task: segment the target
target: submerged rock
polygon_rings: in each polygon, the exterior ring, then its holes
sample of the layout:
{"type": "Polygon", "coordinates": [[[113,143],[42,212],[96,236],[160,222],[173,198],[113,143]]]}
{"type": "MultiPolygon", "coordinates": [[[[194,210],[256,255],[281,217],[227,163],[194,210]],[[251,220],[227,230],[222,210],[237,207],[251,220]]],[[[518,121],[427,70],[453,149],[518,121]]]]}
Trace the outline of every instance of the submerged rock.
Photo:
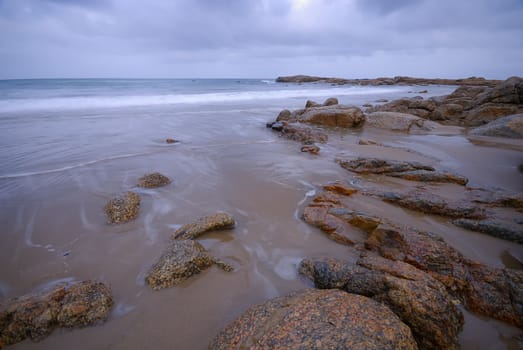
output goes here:
{"type": "Polygon", "coordinates": [[[138,187],[147,188],[154,188],[161,187],[167,185],[171,183],[171,180],[166,176],[160,173],[156,172],[155,173],[147,174],[140,178],[138,183],[137,185],[138,187]]]}
{"type": "Polygon", "coordinates": [[[133,192],[128,191],[124,193],[124,194],[110,200],[109,201],[104,208],[105,211],[108,217],[108,222],[118,224],[127,222],[135,219],[138,215],[139,210],[140,206],[140,196],[133,192]]]}
{"type": "Polygon", "coordinates": [[[50,334],[55,328],[64,327],[68,328],[90,326],[106,320],[112,307],[113,303],[110,289],[101,282],[87,281],[82,281],[67,285],[59,285],[47,291],[23,296],[0,304],[0,348],[22,341],[27,338],[34,340],[39,340],[50,334]]]}
{"type": "Polygon", "coordinates": [[[230,214],[223,212],[219,212],[214,214],[202,217],[193,222],[189,224],[184,225],[177,230],[175,232],[170,238],[178,240],[194,239],[209,231],[216,230],[225,229],[234,227],[235,223],[234,218],[230,214]]]}
{"type": "Polygon", "coordinates": [[[502,221],[498,219],[473,220],[467,219],[458,219],[451,221],[454,225],[473,231],[484,233],[492,236],[511,241],[522,244],[523,242],[523,221],[519,224],[516,222],[502,221]]]}
{"type": "Polygon", "coordinates": [[[355,264],[335,259],[305,259],[300,263],[299,272],[312,280],[318,288],[327,289],[336,288],[369,297],[386,305],[406,324],[410,327],[420,349],[459,349],[458,335],[462,330],[464,322],[463,315],[455,305],[452,298],[447,292],[444,285],[426,273],[406,263],[388,260],[383,258],[364,254],[355,264]]]}
{"type": "Polygon", "coordinates": [[[253,306],[219,333],[210,344],[209,349],[355,349],[418,349],[410,330],[392,311],[382,304],[366,297],[337,290],[319,290],[307,289],[282,297],[270,300],[260,305],[253,306]]]}
{"type": "Polygon", "coordinates": [[[304,145],[300,148],[301,152],[307,152],[312,154],[315,155],[319,154],[320,150],[320,149],[317,145],[311,144],[313,145],[304,145]]]}
{"type": "Polygon", "coordinates": [[[150,269],[146,277],[146,282],[152,289],[157,290],[170,287],[176,285],[201,272],[215,264],[225,271],[230,272],[234,268],[228,264],[209,255],[201,244],[192,240],[174,240],[163,253],[157,262],[150,269]]]}
{"type": "Polygon", "coordinates": [[[514,115],[511,115],[497,119],[483,126],[473,129],[470,133],[471,135],[492,136],[496,137],[519,138],[523,138],[523,114],[518,114],[514,115]]]}
{"type": "Polygon", "coordinates": [[[417,170],[412,171],[408,171],[397,173],[388,173],[387,176],[395,177],[400,178],[411,181],[427,182],[448,183],[453,183],[461,185],[465,185],[468,183],[468,179],[460,175],[449,172],[437,171],[417,170]]]}
{"type": "Polygon", "coordinates": [[[378,174],[397,173],[409,171],[420,170],[435,171],[433,167],[414,162],[398,161],[373,158],[358,158],[354,160],[348,160],[338,159],[336,160],[341,167],[352,172],[363,174],[378,174]]]}
{"type": "Polygon", "coordinates": [[[388,192],[383,194],[382,197],[383,201],[397,205],[408,209],[425,213],[443,216],[453,218],[463,218],[476,219],[480,220],[485,218],[485,213],[483,209],[469,202],[462,201],[458,202],[448,201],[434,194],[423,191],[416,190],[406,193],[388,192]]]}

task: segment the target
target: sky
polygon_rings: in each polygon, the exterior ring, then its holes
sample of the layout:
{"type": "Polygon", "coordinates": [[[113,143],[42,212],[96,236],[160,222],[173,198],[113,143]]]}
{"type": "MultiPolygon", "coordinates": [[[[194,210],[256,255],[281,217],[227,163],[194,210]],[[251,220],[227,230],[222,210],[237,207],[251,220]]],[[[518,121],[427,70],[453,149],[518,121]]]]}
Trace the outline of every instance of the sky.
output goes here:
{"type": "Polygon", "coordinates": [[[523,76],[523,0],[207,0],[0,0],[0,79],[29,78],[272,78],[282,75],[300,74],[354,78],[366,78],[403,75],[423,77],[459,78],[473,76],[502,79],[516,75],[523,76]]]}

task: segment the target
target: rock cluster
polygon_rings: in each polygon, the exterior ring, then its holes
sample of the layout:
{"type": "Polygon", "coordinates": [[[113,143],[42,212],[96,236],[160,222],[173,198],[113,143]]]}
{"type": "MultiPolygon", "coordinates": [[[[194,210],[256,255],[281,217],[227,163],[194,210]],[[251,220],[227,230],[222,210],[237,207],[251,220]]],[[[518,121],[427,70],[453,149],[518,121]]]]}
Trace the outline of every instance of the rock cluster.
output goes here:
{"type": "Polygon", "coordinates": [[[0,304],[0,348],[22,341],[27,338],[34,340],[39,340],[47,336],[56,328],[65,327],[63,328],[83,327],[96,324],[106,320],[113,305],[113,301],[110,289],[101,282],[87,281],[82,281],[67,285],[62,284],[44,292],[36,293],[9,300],[4,303],[0,304]]]}
{"type": "Polygon", "coordinates": [[[410,330],[387,306],[361,295],[351,294],[337,290],[322,290],[306,289],[253,306],[219,333],[210,344],[209,349],[341,349],[419,349],[410,330]]]}
{"type": "MultiPolygon", "coordinates": [[[[426,99],[420,97],[399,99],[385,104],[367,109],[368,113],[380,111],[406,113],[426,119],[433,120],[448,124],[473,127],[485,124],[504,116],[523,113],[523,77],[512,77],[491,87],[485,86],[461,86],[448,96],[426,99]]],[[[505,130],[502,135],[513,127],[500,126],[501,122],[489,131],[482,130],[477,132],[489,132],[496,134],[500,129],[505,130]]],[[[514,118],[503,122],[510,125],[519,118],[514,118]]],[[[521,130],[521,124],[517,123],[514,129],[521,130]]],[[[517,135],[517,133],[508,132],[509,135],[517,135]]]]}

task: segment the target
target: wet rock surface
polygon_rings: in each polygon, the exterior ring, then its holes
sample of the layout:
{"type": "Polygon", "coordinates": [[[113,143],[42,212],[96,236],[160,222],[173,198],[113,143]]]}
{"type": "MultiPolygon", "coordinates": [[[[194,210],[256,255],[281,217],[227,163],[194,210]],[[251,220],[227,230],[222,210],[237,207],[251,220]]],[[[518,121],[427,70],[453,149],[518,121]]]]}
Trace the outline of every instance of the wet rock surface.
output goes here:
{"type": "Polygon", "coordinates": [[[328,137],[327,133],[315,128],[304,125],[301,125],[297,123],[277,122],[272,124],[272,129],[276,131],[280,131],[282,136],[292,140],[300,142],[304,144],[325,143],[328,141],[328,137]]]}
{"type": "Polygon", "coordinates": [[[386,305],[406,324],[410,327],[420,349],[460,349],[458,335],[462,330],[464,322],[463,316],[454,303],[452,298],[447,292],[444,285],[426,273],[406,263],[388,260],[380,257],[363,253],[357,264],[335,259],[305,259],[300,263],[299,272],[313,281],[318,288],[327,289],[338,288],[350,293],[360,294],[369,297],[386,305]]]}
{"type": "Polygon", "coordinates": [[[469,135],[491,136],[496,137],[519,138],[523,138],[523,114],[518,114],[514,115],[511,115],[497,119],[487,124],[474,129],[470,131],[469,135]]]}
{"type": "Polygon", "coordinates": [[[47,336],[56,328],[66,328],[83,327],[100,323],[106,320],[113,305],[113,301],[110,289],[101,282],[89,281],[82,281],[67,285],[59,285],[47,291],[28,295],[6,301],[0,304],[0,348],[22,341],[27,338],[34,340],[39,340],[47,336]]]}
{"type": "Polygon", "coordinates": [[[160,173],[156,172],[155,173],[147,174],[140,178],[137,185],[138,187],[147,188],[155,188],[165,186],[171,183],[171,180],[166,176],[160,173]]]}
{"type": "Polygon", "coordinates": [[[394,173],[388,173],[387,176],[395,177],[400,178],[411,181],[425,182],[448,183],[454,183],[460,185],[465,185],[468,183],[468,179],[465,177],[451,172],[439,171],[417,170],[409,171],[394,173]]]}
{"type": "Polygon", "coordinates": [[[411,114],[392,112],[373,112],[365,115],[365,127],[372,127],[390,130],[393,131],[409,132],[420,131],[430,131],[438,128],[439,124],[419,117],[411,114]]]}
{"type": "Polygon", "coordinates": [[[218,334],[210,344],[209,349],[340,349],[418,349],[410,330],[392,311],[382,304],[366,297],[337,290],[321,290],[307,289],[254,306],[250,308],[218,334]]]}
{"type": "Polygon", "coordinates": [[[472,231],[484,233],[492,236],[511,241],[518,243],[523,244],[523,219],[519,222],[506,220],[494,219],[477,220],[463,219],[464,218],[451,221],[455,225],[472,231]]]}
{"type": "Polygon", "coordinates": [[[133,192],[128,191],[123,194],[108,201],[108,202],[104,208],[106,214],[108,218],[108,223],[115,224],[125,223],[135,219],[138,215],[140,206],[140,196],[133,192]]]}
{"type": "Polygon", "coordinates": [[[419,170],[434,171],[435,169],[431,166],[430,166],[415,162],[399,161],[374,158],[356,158],[358,159],[351,160],[337,159],[338,164],[343,168],[352,172],[363,174],[378,174],[399,173],[409,171],[419,170]]]}
{"type": "Polygon", "coordinates": [[[146,277],[146,282],[152,289],[157,290],[168,288],[181,283],[194,275],[198,274],[215,264],[225,271],[229,272],[233,270],[233,267],[226,263],[209,255],[203,246],[198,242],[191,240],[174,240],[162,254],[156,263],[150,269],[146,277]]]}
{"type": "Polygon", "coordinates": [[[230,214],[223,212],[219,212],[214,214],[202,217],[191,223],[184,225],[174,232],[171,238],[178,240],[194,239],[209,231],[233,228],[235,224],[235,220],[230,214]]]}

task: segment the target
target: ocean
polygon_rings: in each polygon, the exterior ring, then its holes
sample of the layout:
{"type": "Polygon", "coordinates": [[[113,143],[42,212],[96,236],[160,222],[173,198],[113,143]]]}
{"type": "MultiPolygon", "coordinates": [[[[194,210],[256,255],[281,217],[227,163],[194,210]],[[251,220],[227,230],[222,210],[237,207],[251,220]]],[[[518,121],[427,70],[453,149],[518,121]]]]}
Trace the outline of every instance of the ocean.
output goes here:
{"type": "MultiPolygon", "coordinates": [[[[107,283],[113,291],[116,306],[104,325],[75,330],[58,330],[38,343],[22,342],[12,349],[132,349],[157,348],[204,349],[217,332],[251,305],[310,285],[296,274],[297,265],[306,256],[355,257],[347,247],[334,242],[301,220],[301,210],[322,184],[338,179],[357,184],[364,180],[349,174],[333,161],[338,157],[379,156],[425,162],[466,175],[472,186],[497,187],[513,191],[523,191],[519,178],[512,171],[521,161],[521,152],[508,147],[470,141],[459,127],[439,135],[410,135],[370,129],[333,130],[318,156],[300,152],[300,144],[286,139],[264,126],[283,109],[303,108],[308,99],[320,102],[329,97],[337,97],[341,103],[359,106],[381,100],[416,96],[422,90],[428,90],[424,98],[447,94],[455,89],[450,86],[333,86],[326,84],[282,84],[270,79],[55,79],[47,80],[0,80],[0,301],[65,281],[93,279],[107,283]],[[146,272],[168,244],[170,234],[181,225],[217,211],[228,211],[238,221],[234,230],[210,233],[199,240],[212,254],[235,266],[231,274],[212,268],[177,287],[154,292],[143,282],[146,272]],[[109,199],[129,189],[140,194],[142,201],[137,220],[121,225],[108,225],[103,208],[109,199]],[[138,177],[157,171],[173,179],[171,185],[156,189],[136,188],[138,177]],[[388,146],[379,149],[357,144],[361,138],[378,140],[388,146]],[[168,138],[177,139],[178,143],[165,143],[168,138]]],[[[494,266],[503,266],[499,256],[518,245],[462,230],[456,235],[456,228],[443,220],[412,214],[373,199],[354,203],[385,216],[438,233],[467,256],[494,266]]],[[[462,335],[462,349],[481,349],[503,346],[503,337],[513,329],[466,313],[467,324],[462,335]]],[[[400,189],[407,185],[399,180],[387,180],[382,185],[400,189]]]]}

